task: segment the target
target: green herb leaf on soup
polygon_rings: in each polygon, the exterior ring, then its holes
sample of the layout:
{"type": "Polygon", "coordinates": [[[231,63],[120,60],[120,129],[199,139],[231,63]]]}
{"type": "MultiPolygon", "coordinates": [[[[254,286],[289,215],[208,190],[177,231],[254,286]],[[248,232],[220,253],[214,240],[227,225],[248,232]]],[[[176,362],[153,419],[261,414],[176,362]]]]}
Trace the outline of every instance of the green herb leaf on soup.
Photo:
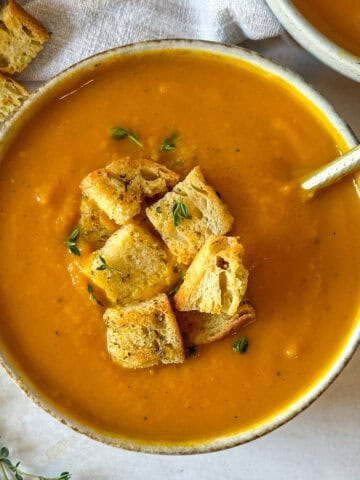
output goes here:
{"type": "Polygon", "coordinates": [[[64,242],[68,247],[69,252],[74,255],[79,256],[80,256],[80,251],[76,244],[76,242],[80,233],[80,227],[76,226],[73,230],[68,237],[64,242]]]}
{"type": "Polygon", "coordinates": [[[95,295],[93,287],[89,284],[87,285],[87,289],[89,293],[90,299],[94,301],[100,306],[104,306],[97,298],[95,295]]]}
{"type": "Polygon", "coordinates": [[[233,350],[241,354],[245,354],[248,348],[248,340],[244,336],[239,339],[233,344],[233,350]]]}
{"type": "Polygon", "coordinates": [[[127,130],[120,127],[114,127],[110,129],[110,133],[111,137],[112,138],[116,140],[121,140],[125,138],[129,138],[131,140],[137,145],[140,147],[144,147],[140,140],[138,136],[132,131],[127,130]]]}
{"type": "Polygon", "coordinates": [[[160,148],[160,152],[165,151],[171,151],[175,150],[176,146],[175,142],[177,139],[179,135],[178,132],[174,132],[172,135],[164,139],[164,140],[160,148]]]}

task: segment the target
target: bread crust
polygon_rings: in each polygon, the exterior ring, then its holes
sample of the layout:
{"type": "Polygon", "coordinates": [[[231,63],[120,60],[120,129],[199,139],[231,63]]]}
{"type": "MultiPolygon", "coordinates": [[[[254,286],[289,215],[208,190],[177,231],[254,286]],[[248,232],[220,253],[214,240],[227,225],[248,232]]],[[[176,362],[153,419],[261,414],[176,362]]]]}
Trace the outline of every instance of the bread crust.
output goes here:
{"type": "Polygon", "coordinates": [[[22,103],[29,95],[28,91],[21,85],[14,80],[0,73],[0,123],[4,121],[7,117],[14,113],[21,105],[22,103]]]}
{"type": "Polygon", "coordinates": [[[179,262],[185,265],[189,265],[199,250],[208,238],[213,235],[223,235],[229,232],[233,222],[233,218],[227,207],[211,186],[206,183],[200,167],[196,166],[183,181],[177,184],[172,191],[168,193],[158,201],[146,209],[146,214],[150,221],[161,236],[169,249],[179,262]],[[179,223],[175,226],[172,210],[175,204],[180,201],[185,206],[190,218],[179,217],[179,223]]]}
{"type": "Polygon", "coordinates": [[[163,194],[177,182],[179,178],[178,174],[168,169],[162,165],[147,159],[132,159],[129,157],[124,157],[115,160],[103,168],[94,171],[88,174],[83,180],[80,185],[81,190],[85,196],[96,203],[100,209],[104,211],[110,219],[121,225],[127,222],[140,213],[142,201],[146,197],[150,198],[159,194],[163,194]]]}
{"type": "Polygon", "coordinates": [[[25,69],[30,62],[40,51],[43,47],[43,44],[48,40],[50,35],[42,25],[13,0],[9,0],[0,12],[0,72],[12,74],[18,73],[25,69]]]}
{"type": "Polygon", "coordinates": [[[175,364],[184,362],[185,357],[182,337],[173,311],[166,295],[161,294],[149,300],[123,307],[118,306],[107,309],[104,315],[104,319],[107,330],[107,345],[108,351],[113,361],[125,368],[145,368],[161,364],[175,364]]]}
{"type": "Polygon", "coordinates": [[[224,314],[217,315],[194,312],[187,312],[185,316],[179,322],[185,345],[188,346],[195,346],[210,343],[224,339],[256,320],[256,313],[250,302],[246,299],[241,304],[236,314],[232,316],[224,314]]]}

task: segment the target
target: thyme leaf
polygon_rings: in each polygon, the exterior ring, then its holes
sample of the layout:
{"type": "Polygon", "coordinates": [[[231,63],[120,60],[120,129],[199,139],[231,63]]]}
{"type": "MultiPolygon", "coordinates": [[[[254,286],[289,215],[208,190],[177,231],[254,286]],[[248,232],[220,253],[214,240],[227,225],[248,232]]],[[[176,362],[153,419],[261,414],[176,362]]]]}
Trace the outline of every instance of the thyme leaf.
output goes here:
{"type": "Polygon", "coordinates": [[[174,204],[172,207],[172,213],[174,226],[176,227],[180,224],[181,220],[181,217],[185,219],[189,219],[193,218],[189,214],[186,206],[183,202],[181,197],[179,197],[179,198],[174,204]]]}
{"type": "Polygon", "coordinates": [[[248,342],[247,338],[244,336],[239,339],[233,344],[233,350],[241,354],[245,354],[248,348],[249,343],[248,342]]]}
{"type": "Polygon", "coordinates": [[[68,237],[64,242],[68,247],[69,252],[74,255],[79,256],[80,256],[80,251],[76,244],[76,242],[80,233],[80,228],[81,227],[77,226],[72,231],[68,237]]]}
{"type": "Polygon", "coordinates": [[[93,285],[88,284],[87,287],[87,289],[89,293],[90,299],[94,301],[100,306],[104,306],[97,298],[95,295],[94,290],[92,286],[93,285]]]}
{"type": "Polygon", "coordinates": [[[140,147],[144,147],[140,140],[138,136],[132,131],[124,129],[121,127],[112,127],[114,128],[110,128],[110,132],[111,138],[115,139],[116,140],[121,140],[125,138],[129,138],[131,140],[137,145],[140,147]]]}
{"type": "Polygon", "coordinates": [[[172,135],[164,139],[160,148],[160,152],[165,151],[171,151],[175,150],[176,146],[176,144],[175,143],[179,135],[178,132],[174,132],[172,135]]]}

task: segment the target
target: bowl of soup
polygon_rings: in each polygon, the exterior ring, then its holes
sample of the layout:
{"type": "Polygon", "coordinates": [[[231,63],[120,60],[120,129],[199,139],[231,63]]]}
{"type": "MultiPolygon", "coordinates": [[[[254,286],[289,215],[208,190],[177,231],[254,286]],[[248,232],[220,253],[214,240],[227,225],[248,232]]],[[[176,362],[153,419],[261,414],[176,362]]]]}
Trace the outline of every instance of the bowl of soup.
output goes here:
{"type": "MultiPolygon", "coordinates": [[[[339,374],[353,354],[360,338],[359,294],[360,290],[360,205],[358,185],[353,177],[346,179],[309,200],[297,189],[298,179],[356,145],[357,139],[327,101],[295,74],[251,51],[215,43],[185,40],[163,40],[120,47],[85,60],[53,78],[32,95],[1,131],[0,197],[2,228],[0,239],[3,267],[0,271],[0,356],[2,366],[33,401],[70,427],[97,440],[124,448],[156,453],[202,453],[231,447],[254,439],[280,426],[312,403],[339,374]],[[131,159],[147,158],[174,169],[182,178],[197,165],[234,217],[231,234],[239,236],[244,249],[243,262],[249,273],[247,294],[256,312],[256,320],[220,340],[191,349],[183,363],[135,369],[123,368],[112,361],[107,350],[103,298],[89,286],[77,267],[76,232],[72,231],[80,217],[80,182],[90,172],[110,162],[114,155],[131,159]],[[117,141],[108,132],[115,127],[124,129],[117,141]]],[[[179,208],[179,220],[185,223],[190,215],[179,208]]],[[[107,269],[103,258],[96,270],[107,269]]]]}
{"type": "Polygon", "coordinates": [[[360,4],[355,0],[345,0],[340,2],[323,0],[267,0],[268,5],[289,33],[307,50],[320,60],[340,73],[360,82],[360,4]]]}

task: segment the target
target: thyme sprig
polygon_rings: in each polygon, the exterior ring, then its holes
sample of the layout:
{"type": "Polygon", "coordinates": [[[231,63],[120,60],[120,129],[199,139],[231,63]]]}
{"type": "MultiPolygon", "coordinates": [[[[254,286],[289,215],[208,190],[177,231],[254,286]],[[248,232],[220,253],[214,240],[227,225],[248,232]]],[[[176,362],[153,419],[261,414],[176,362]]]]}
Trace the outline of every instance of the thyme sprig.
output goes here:
{"type": "Polygon", "coordinates": [[[113,139],[117,140],[121,140],[127,138],[128,138],[134,142],[134,143],[140,147],[144,147],[139,138],[133,131],[127,130],[121,127],[114,127],[110,129],[110,134],[113,139]]]}
{"type": "Polygon", "coordinates": [[[174,132],[172,135],[164,139],[160,148],[160,152],[165,151],[171,151],[175,150],[176,146],[176,143],[175,143],[179,135],[178,132],[174,132]]]}
{"type": "Polygon", "coordinates": [[[181,217],[185,219],[189,219],[193,218],[189,214],[186,206],[183,202],[181,197],[179,197],[179,198],[174,204],[172,207],[172,213],[174,226],[176,227],[180,224],[181,218],[181,217]]]}
{"type": "Polygon", "coordinates": [[[68,247],[69,252],[73,254],[73,255],[80,256],[80,251],[78,247],[77,246],[76,242],[80,233],[80,228],[81,227],[77,226],[72,231],[68,237],[64,242],[68,247]]]}
{"type": "Polygon", "coordinates": [[[3,445],[0,449],[0,474],[2,474],[3,480],[8,480],[12,479],[19,480],[23,480],[27,477],[39,480],[68,480],[71,478],[71,474],[68,472],[63,472],[56,477],[45,477],[40,475],[32,474],[26,472],[20,469],[20,462],[15,463],[9,458],[10,454],[9,449],[3,445]]]}

